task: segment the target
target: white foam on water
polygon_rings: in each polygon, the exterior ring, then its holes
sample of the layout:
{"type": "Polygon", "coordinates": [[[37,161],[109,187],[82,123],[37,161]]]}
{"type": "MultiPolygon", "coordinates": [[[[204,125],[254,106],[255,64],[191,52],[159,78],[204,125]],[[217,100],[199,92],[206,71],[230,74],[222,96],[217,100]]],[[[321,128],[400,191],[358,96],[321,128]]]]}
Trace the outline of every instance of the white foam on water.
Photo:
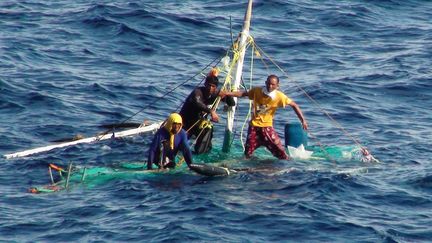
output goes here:
{"type": "Polygon", "coordinates": [[[294,147],[288,146],[288,151],[290,156],[295,159],[310,159],[312,155],[313,151],[309,151],[304,148],[303,144],[300,145],[300,146],[296,148],[294,147]]]}

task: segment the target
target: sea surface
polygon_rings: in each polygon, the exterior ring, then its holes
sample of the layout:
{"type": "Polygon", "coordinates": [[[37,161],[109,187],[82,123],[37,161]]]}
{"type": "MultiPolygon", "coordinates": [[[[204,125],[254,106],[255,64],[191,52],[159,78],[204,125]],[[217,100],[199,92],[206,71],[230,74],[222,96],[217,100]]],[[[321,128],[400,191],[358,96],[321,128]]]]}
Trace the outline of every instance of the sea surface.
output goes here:
{"type": "MultiPolygon", "coordinates": [[[[432,1],[420,0],[314,0],[260,0],[254,2],[251,33],[264,59],[255,56],[252,79],[248,73],[243,78],[248,85],[262,86],[268,74],[273,73],[281,77],[280,89],[299,104],[309,124],[309,143],[324,146],[365,146],[381,163],[363,162],[357,159],[299,160],[282,161],[274,158],[265,150],[258,151],[252,160],[242,159],[240,146],[234,148],[232,155],[220,153],[220,144],[224,133],[225,115],[220,108],[221,122],[215,125],[214,156],[201,157],[200,163],[224,161],[232,166],[248,166],[253,170],[222,177],[203,177],[184,168],[177,173],[162,173],[151,177],[145,174],[114,177],[101,183],[86,182],[56,193],[29,194],[30,188],[49,184],[48,164],[53,163],[66,168],[70,162],[78,166],[110,168],[124,162],[144,163],[151,134],[63,148],[16,159],[0,158],[0,242],[432,242],[432,47],[432,1]]],[[[161,121],[180,107],[184,99],[209,70],[213,61],[223,56],[241,29],[246,1],[208,0],[54,0],[2,0],[0,6],[0,155],[51,144],[55,140],[73,137],[80,133],[88,138],[106,130],[99,125],[124,122],[161,121]]],[[[284,124],[298,120],[292,109],[280,109],[275,118],[275,127],[283,138],[284,124]]],[[[238,144],[248,105],[246,100],[240,100],[235,127],[238,144]]],[[[246,54],[245,72],[250,70],[251,54],[246,54]]]]}

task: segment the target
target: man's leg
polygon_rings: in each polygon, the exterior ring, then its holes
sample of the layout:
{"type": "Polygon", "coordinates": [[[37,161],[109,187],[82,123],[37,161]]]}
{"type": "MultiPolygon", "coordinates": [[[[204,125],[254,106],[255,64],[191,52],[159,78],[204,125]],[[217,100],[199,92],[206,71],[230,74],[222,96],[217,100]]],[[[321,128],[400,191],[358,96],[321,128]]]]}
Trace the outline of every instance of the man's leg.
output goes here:
{"type": "Polygon", "coordinates": [[[212,143],[211,142],[213,135],[213,129],[211,128],[203,128],[205,129],[201,129],[196,140],[194,148],[194,154],[199,154],[206,153],[210,151],[212,147],[212,143]]]}
{"type": "Polygon", "coordinates": [[[257,130],[260,129],[251,125],[249,125],[246,143],[245,144],[245,149],[244,153],[246,157],[246,158],[250,158],[254,151],[260,146],[260,142],[258,137],[257,130]]]}
{"type": "Polygon", "coordinates": [[[279,159],[284,159],[288,161],[289,157],[286,152],[284,146],[283,146],[279,137],[273,127],[266,127],[262,129],[263,135],[264,144],[267,148],[273,155],[279,159]]]}

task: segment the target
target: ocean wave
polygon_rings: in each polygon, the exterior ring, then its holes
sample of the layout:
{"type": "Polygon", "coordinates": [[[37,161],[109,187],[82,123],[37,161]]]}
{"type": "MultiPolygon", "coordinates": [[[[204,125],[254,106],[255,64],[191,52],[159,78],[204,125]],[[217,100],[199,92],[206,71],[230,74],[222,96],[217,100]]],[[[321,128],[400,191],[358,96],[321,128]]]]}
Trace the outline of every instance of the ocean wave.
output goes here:
{"type": "Polygon", "coordinates": [[[111,27],[120,25],[120,23],[106,18],[101,16],[96,16],[98,17],[93,17],[85,19],[82,22],[95,28],[106,27],[111,27]]]}
{"type": "Polygon", "coordinates": [[[416,177],[411,179],[406,182],[407,184],[412,186],[417,190],[425,190],[426,192],[428,191],[432,191],[432,174],[426,174],[420,177],[416,176],[416,177]]]}

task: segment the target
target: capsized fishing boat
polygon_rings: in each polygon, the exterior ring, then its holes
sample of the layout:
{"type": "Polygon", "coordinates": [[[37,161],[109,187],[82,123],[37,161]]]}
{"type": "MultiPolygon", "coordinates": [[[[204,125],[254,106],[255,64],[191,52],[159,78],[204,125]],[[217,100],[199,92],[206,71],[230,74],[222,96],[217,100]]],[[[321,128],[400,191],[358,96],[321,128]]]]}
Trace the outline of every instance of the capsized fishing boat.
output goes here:
{"type": "MultiPolygon", "coordinates": [[[[77,189],[85,189],[92,188],[106,184],[113,180],[123,180],[140,179],[148,181],[151,180],[159,181],[162,177],[170,176],[174,177],[176,176],[195,175],[199,177],[204,176],[229,176],[247,173],[256,173],[267,174],[278,173],[286,168],[278,168],[267,161],[274,161],[272,155],[263,149],[257,149],[255,156],[260,160],[249,161],[243,159],[243,152],[240,144],[234,143],[230,153],[224,153],[215,149],[206,154],[195,155],[194,160],[195,162],[189,169],[180,157],[178,159],[176,169],[148,170],[145,162],[122,162],[107,166],[86,166],[79,163],[70,163],[48,164],[48,174],[47,179],[49,183],[39,186],[33,186],[27,190],[32,193],[52,193],[77,189]]],[[[339,161],[360,161],[362,155],[355,146],[330,146],[323,149],[315,147],[311,155],[304,159],[299,156],[294,160],[299,161],[304,160],[304,164],[311,165],[315,163],[313,168],[327,163],[333,164],[335,159],[339,161]],[[329,156],[334,159],[329,161],[329,156]]],[[[312,150],[314,146],[307,146],[307,148],[312,150]]],[[[288,160],[287,164],[292,164],[288,160]]]]}
{"type": "MultiPolygon", "coordinates": [[[[102,185],[112,180],[139,178],[147,180],[154,178],[158,181],[161,176],[192,174],[195,175],[197,174],[188,169],[182,158],[178,156],[176,161],[177,165],[175,169],[161,169],[147,170],[147,165],[144,161],[138,162],[122,162],[107,166],[87,166],[72,162],[65,164],[61,162],[56,164],[52,163],[48,164],[48,175],[49,183],[45,185],[31,187],[28,191],[32,193],[50,193],[71,190],[75,188],[90,188],[98,185],[102,185]]],[[[226,168],[231,165],[235,165],[239,166],[237,162],[242,155],[239,149],[234,158],[231,154],[221,153],[217,151],[213,151],[207,154],[196,155],[195,160],[199,163],[192,165],[191,169],[201,175],[213,176],[224,175],[229,175],[249,170],[246,168],[226,168]],[[212,164],[214,165],[205,164],[204,162],[212,164]]]]}
{"type": "MultiPolygon", "coordinates": [[[[224,55],[214,60],[208,65],[216,69],[220,78],[223,82],[222,90],[234,91],[239,90],[242,85],[243,90],[248,87],[244,82],[246,76],[243,71],[246,51],[251,50],[250,62],[249,87],[253,85],[254,73],[254,60],[258,58],[269,73],[270,63],[275,70],[283,75],[278,75],[292,81],[305,95],[309,99],[323,111],[325,115],[340,127],[340,125],[311,98],[301,86],[291,79],[288,75],[263,49],[259,47],[250,33],[250,27],[253,0],[249,0],[244,18],[243,27],[236,39],[229,47],[224,55]]],[[[348,134],[355,144],[348,146],[327,146],[320,143],[316,145],[307,145],[307,135],[301,128],[293,131],[288,128],[285,132],[285,140],[288,152],[292,158],[300,160],[327,160],[334,161],[347,159],[368,162],[377,161],[359,141],[352,136],[348,134]],[[291,141],[293,137],[301,137],[295,142],[291,141]]],[[[57,170],[60,174],[60,179],[55,182],[52,171],[54,167],[50,165],[49,169],[50,173],[51,184],[47,186],[31,188],[31,192],[54,192],[69,188],[71,184],[83,182],[92,177],[109,175],[113,177],[117,176],[138,174],[153,175],[160,173],[173,173],[165,171],[144,171],[144,163],[126,163],[118,167],[96,167],[92,168],[68,166],[67,170],[63,169],[57,170]]],[[[222,151],[227,154],[237,153],[242,155],[243,137],[243,129],[239,132],[234,131],[235,127],[240,127],[235,120],[242,116],[236,115],[237,105],[227,108],[227,119],[222,147],[222,151]],[[233,144],[239,145],[233,150],[233,144]]],[[[249,170],[248,168],[230,168],[226,163],[222,165],[212,165],[207,162],[216,162],[212,160],[192,166],[191,169],[197,173],[208,176],[222,176],[249,170]]],[[[104,134],[90,138],[52,145],[16,153],[4,155],[8,158],[14,158],[48,151],[55,148],[70,146],[85,142],[94,142],[113,137],[109,129],[104,134]]],[[[154,123],[143,127],[125,131],[124,137],[139,133],[153,131],[159,127],[161,123],[154,123]]],[[[245,116],[243,127],[244,128],[250,114],[250,110],[245,116]]],[[[213,109],[218,109],[220,99],[213,104],[213,109]]],[[[124,136],[123,134],[115,133],[114,137],[124,136]]],[[[288,124],[289,128],[294,124],[288,124]]]]}

